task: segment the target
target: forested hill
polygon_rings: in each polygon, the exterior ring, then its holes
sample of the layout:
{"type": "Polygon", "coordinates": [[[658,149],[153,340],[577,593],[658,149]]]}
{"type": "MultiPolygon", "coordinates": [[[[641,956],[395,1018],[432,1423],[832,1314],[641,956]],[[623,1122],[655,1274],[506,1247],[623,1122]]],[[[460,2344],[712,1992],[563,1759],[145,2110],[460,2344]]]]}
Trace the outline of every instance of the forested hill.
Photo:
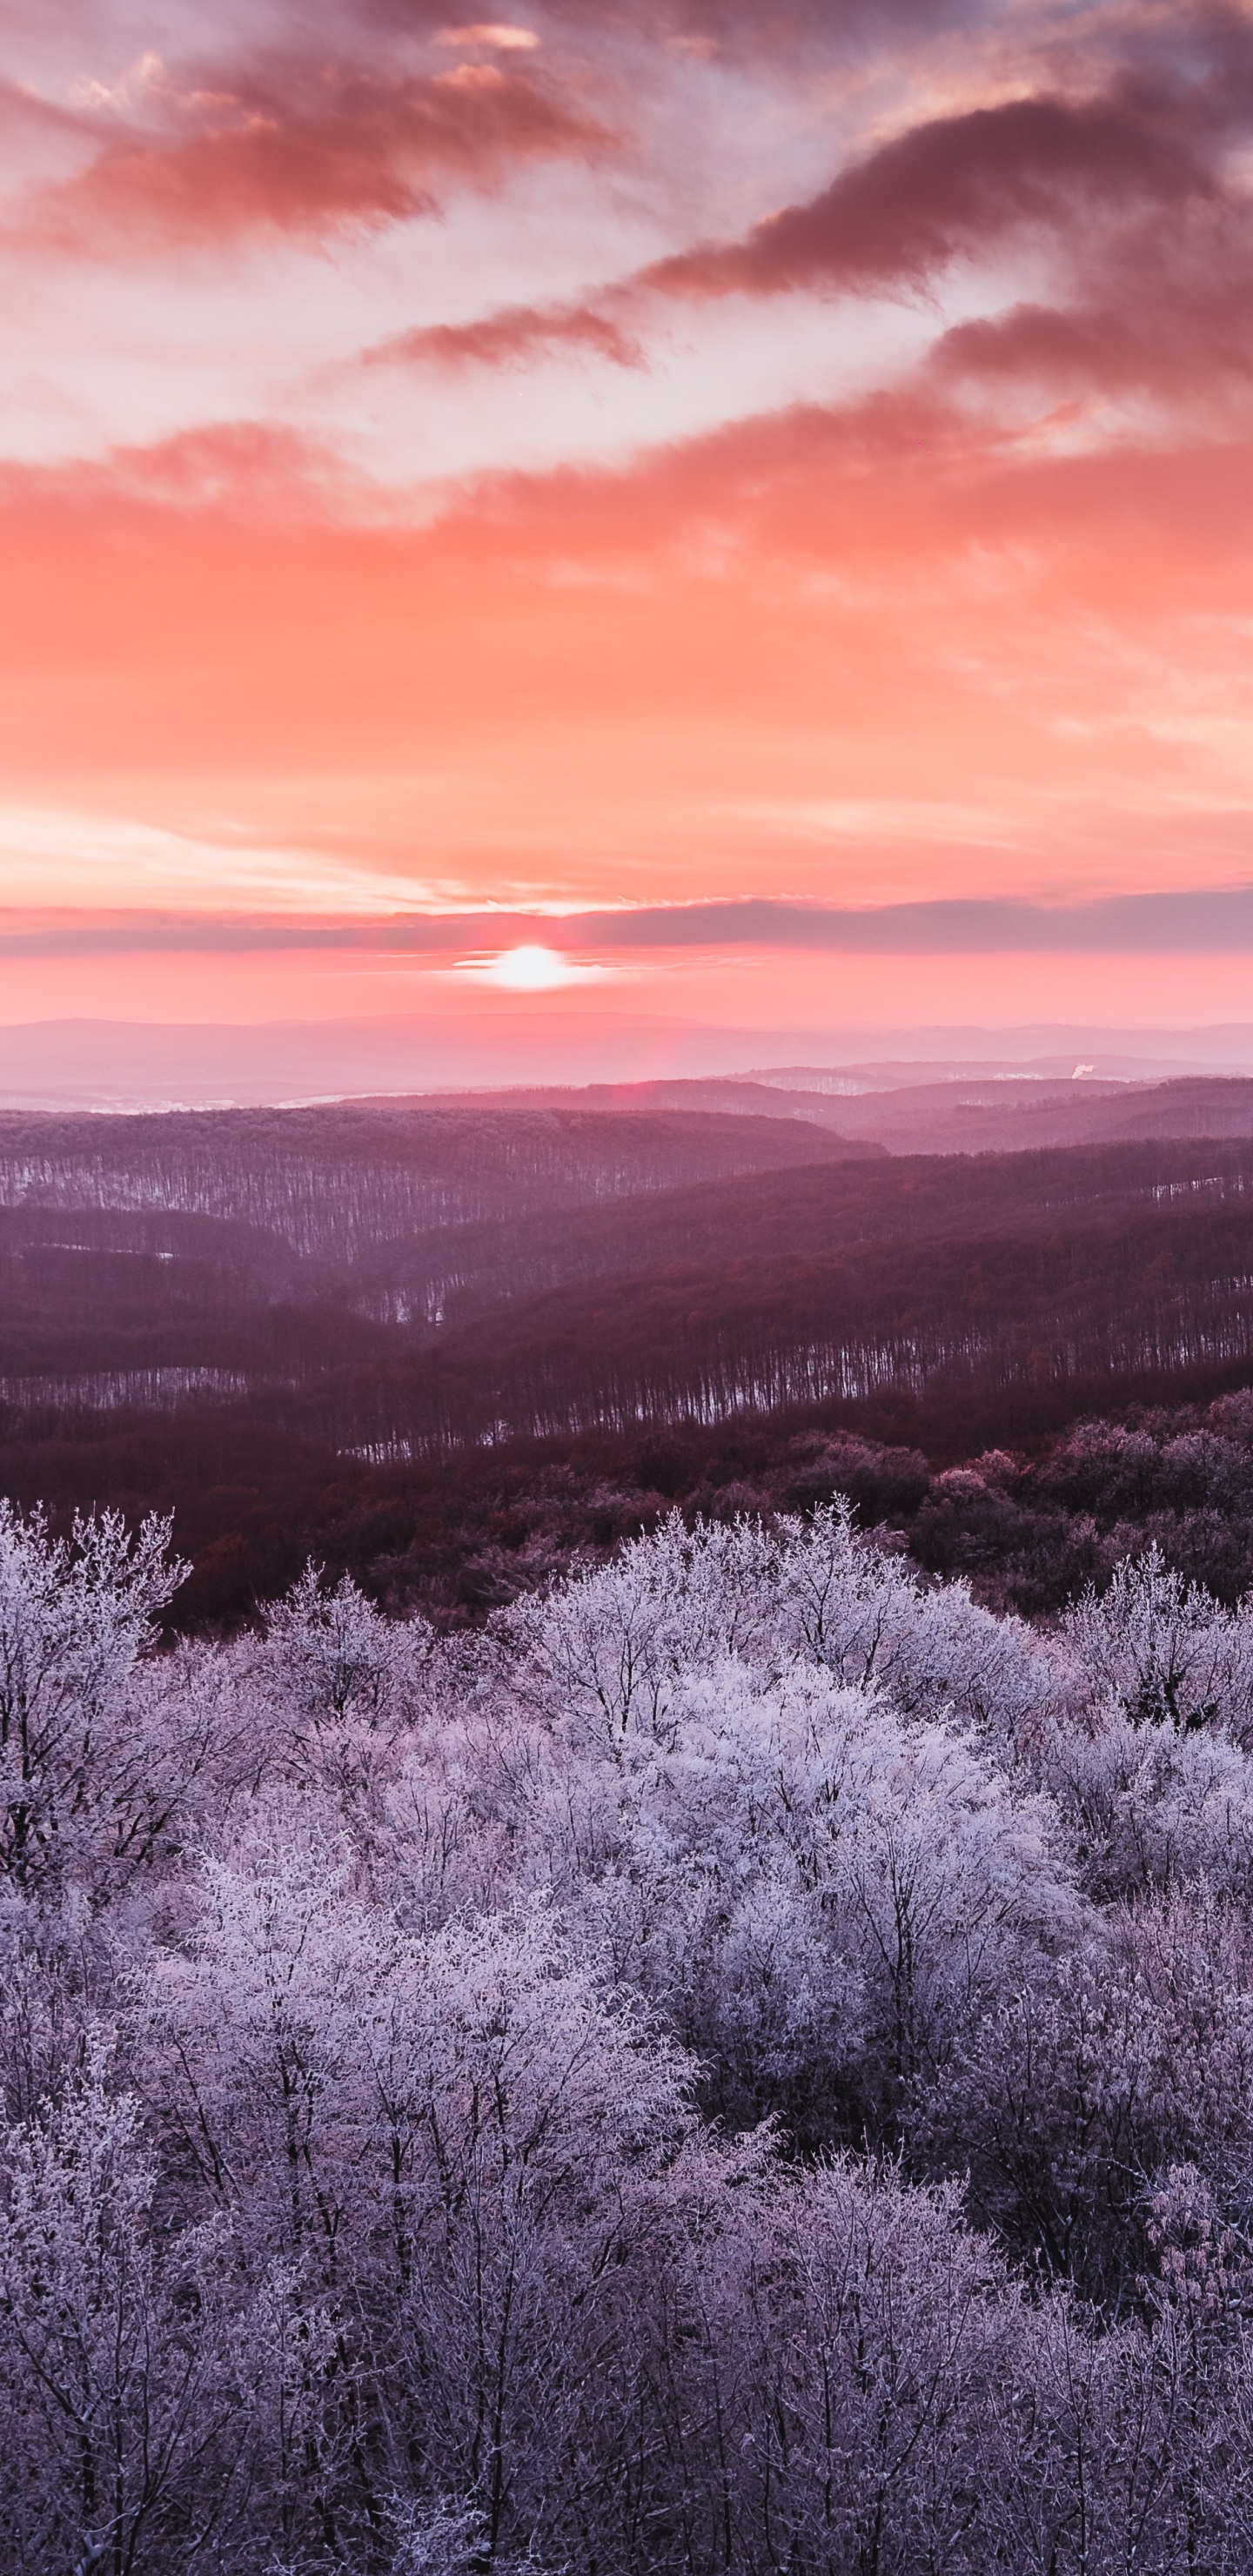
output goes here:
{"type": "Polygon", "coordinates": [[[864,1067],[838,1076],[822,1068],[795,1068],[791,1074],[674,1079],[563,1090],[503,1092],[478,1099],[478,1109],[579,1111],[607,1116],[662,1110],[761,1115],[798,1120],[902,1154],[998,1154],[1155,1139],[1253,1138],[1253,1080],[1243,1076],[1189,1074],[1166,1078],[1096,1078],[1037,1071],[1019,1076],[1005,1066],[989,1072],[968,1064],[960,1069],[919,1068],[920,1079],[903,1079],[902,1067],[864,1067]]]}
{"type": "MultiPolygon", "coordinates": [[[[1030,1449],[1080,1416],[1139,1405],[1202,1406],[1253,1381],[1253,1142],[1154,1142],[990,1156],[848,1157],[841,1140],[797,1119],[679,1112],[386,1110],[7,1121],[0,1130],[0,1482],[24,1499],[172,1508],[197,1567],[179,1615],[231,1620],[290,1579],[310,1546],[407,1598],[466,1615],[647,1518],[661,1492],[689,1501],[741,1490],[763,1509],[798,1490],[789,1444],[809,1434],[886,1440],[943,1469],[986,1448],[1030,1449]]],[[[1069,1526],[1049,1565],[1094,1565],[1069,1526]]],[[[1057,1572],[1023,1577],[1026,1599],[1055,1597],[1057,1572]]],[[[1203,1532],[1188,1543],[1207,1569],[1223,1550],[1203,1532]]],[[[871,1477],[865,1508],[900,1510],[871,1477]]]]}
{"type": "MultiPolygon", "coordinates": [[[[486,1282],[465,1292],[477,1312],[410,1357],[397,1346],[392,1365],[346,1364],[300,1395],[300,1417],[326,1438],[392,1455],[425,1447],[656,1421],[703,1421],[899,1393],[947,1392],[955,1400],[1067,1382],[1089,1403],[1100,1386],[1125,1395],[1253,1366],[1253,1148],[1148,1148],[982,1161],[896,1163],[864,1170],[760,1176],[669,1195],[629,1211],[588,1212],[545,1235],[543,1261],[566,1280],[539,1297],[489,1295],[486,1282]]],[[[515,1251],[520,1282],[541,1263],[526,1237],[515,1251]]],[[[294,1423],[287,1397],[274,1394],[274,1420],[294,1423]]]]}
{"type": "Polygon", "coordinates": [[[745,1171],[882,1154],[882,1148],[771,1115],[748,1117],[650,1108],[606,1119],[576,1106],[503,1109],[400,1104],[393,1107],[217,1111],[118,1116],[0,1114],[0,1206],[207,1218],[252,1227],[306,1260],[350,1262],[368,1245],[455,1225],[609,1200],[745,1171]]]}
{"type": "Polygon", "coordinates": [[[1105,1379],[1131,1394],[1253,1364],[1253,1143],[1158,1143],[993,1157],[843,1159],[836,1140],[797,1122],[688,1117],[442,1119],[341,1113],[13,1124],[0,1174],[0,1397],[17,1421],[139,1407],[246,1406],[251,1423],[334,1450],[400,1456],[435,1447],[847,1402],[883,1392],[966,1394],[1105,1379]],[[744,1170],[750,1155],[774,1158],[775,1169],[744,1170]]]}

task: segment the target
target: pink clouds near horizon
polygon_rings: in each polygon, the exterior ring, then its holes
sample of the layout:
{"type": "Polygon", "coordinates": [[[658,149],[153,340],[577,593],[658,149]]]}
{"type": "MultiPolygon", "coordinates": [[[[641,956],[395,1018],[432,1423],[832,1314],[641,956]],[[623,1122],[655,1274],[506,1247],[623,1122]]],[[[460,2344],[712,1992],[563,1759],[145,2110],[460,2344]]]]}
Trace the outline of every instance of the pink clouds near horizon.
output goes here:
{"type": "Polygon", "coordinates": [[[837,943],[795,956],[778,926],[753,943],[622,936],[604,1005],[765,1027],[799,975],[807,1015],[950,1016],[1090,1017],[1098,988],[1127,1023],[1236,1016],[1252,938],[1235,912],[1212,952],[1147,911],[1118,952],[955,947],[964,903],[1042,905],[1212,894],[1253,884],[1253,301],[1253,41],[1242,21],[1180,8],[866,9],[833,27],[823,11],[563,5],[485,20],[381,5],[203,11],[102,0],[49,13],[12,9],[0,116],[16,143],[0,207],[0,335],[13,400],[0,456],[0,536],[8,613],[0,628],[0,1017],[163,1014],[174,988],[200,1017],[345,1014],[385,990],[437,1015],[474,1006],[429,956],[389,952],[386,925],[431,914],[543,919],[761,901],[853,914],[931,905],[849,966],[837,943]],[[283,921],[347,925],[315,957],[283,921]]]}

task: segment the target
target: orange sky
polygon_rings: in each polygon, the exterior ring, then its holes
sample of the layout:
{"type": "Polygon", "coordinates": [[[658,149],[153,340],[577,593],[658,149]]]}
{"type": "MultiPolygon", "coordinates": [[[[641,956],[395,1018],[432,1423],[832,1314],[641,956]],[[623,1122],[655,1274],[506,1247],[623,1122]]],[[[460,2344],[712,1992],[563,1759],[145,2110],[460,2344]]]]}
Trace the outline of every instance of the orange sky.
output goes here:
{"type": "Polygon", "coordinates": [[[1085,7],[775,9],[746,0],[561,5],[478,26],[378,0],[143,6],[141,0],[8,0],[1,104],[0,329],[8,400],[0,474],[0,1018],[489,1017],[518,975],[491,962],[522,945],[552,952],[528,1004],[754,1031],[1052,1019],[1162,1027],[1253,1017],[1253,731],[1253,234],[1249,190],[1253,42],[1243,17],[1135,0],[1085,7]]]}

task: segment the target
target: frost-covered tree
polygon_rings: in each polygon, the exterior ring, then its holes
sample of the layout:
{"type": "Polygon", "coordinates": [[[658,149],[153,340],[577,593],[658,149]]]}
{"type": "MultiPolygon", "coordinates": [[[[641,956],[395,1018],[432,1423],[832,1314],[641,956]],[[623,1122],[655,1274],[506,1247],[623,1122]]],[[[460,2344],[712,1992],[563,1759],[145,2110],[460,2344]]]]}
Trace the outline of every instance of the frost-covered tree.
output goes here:
{"type": "Polygon", "coordinates": [[[662,1528],[493,1619],[485,1637],[443,1641],[309,1570],[254,1636],[152,1651],[173,1579],[164,1527],[84,1521],[69,1540],[9,1510],[0,1552],[7,1816],[0,1908],[0,2576],[331,2576],[561,2576],[846,2576],[1237,2576],[1253,2529],[1253,1776],[1241,1717],[1246,1624],[1148,1559],[1046,1635],[981,1609],[963,1583],[926,1583],[834,1506],[802,1519],[662,1528]]]}
{"type": "Polygon", "coordinates": [[[431,1630],[420,1618],[402,1624],[386,1619],[346,1574],[330,1588],[321,1569],[310,1562],[289,1593],[267,1610],[264,1619],[268,1679],[288,1714],[303,1716],[316,1727],[357,1720],[371,1726],[412,1710],[407,1703],[430,1652],[431,1630]]]}
{"type": "Polygon", "coordinates": [[[997,1618],[974,1603],[964,1580],[927,1589],[909,1565],[857,1534],[849,1502],[839,1497],[806,1520],[785,1517],[780,1521],[779,1622],[782,1632],[844,1681],[880,1687],[903,1713],[938,1715],[949,1709],[960,1722],[1009,1738],[1038,1724],[1063,1684],[1046,1644],[1016,1618],[997,1618]]]}
{"type": "Polygon", "coordinates": [[[575,1574],[568,1582],[516,1603],[491,1623],[511,1688],[548,1713],[581,1716],[589,1730],[611,1744],[634,1726],[664,1737],[675,1690],[684,1677],[729,1655],[769,1658],[777,1649],[776,1548],[760,1521],[741,1518],[728,1525],[702,1523],[692,1532],[675,1511],[650,1538],[627,1541],[609,1566],[575,1574]]]}
{"type": "Polygon", "coordinates": [[[1090,1891],[1104,1899],[1204,1880],[1213,1890],[1248,1901],[1253,1895],[1253,1755],[1224,1736],[1207,1731],[1186,1733],[1167,1721],[1132,1721],[1115,1702],[1096,1725],[1059,1729],[1048,1739],[1044,1768],[1069,1836],[1076,1863],[1090,1891]]]}
{"type": "MultiPolygon", "coordinates": [[[[26,1515],[0,1500],[0,1866],[19,1888],[56,1875],[83,1836],[83,1818],[91,1818],[123,1848],[160,1828],[153,1817],[147,1732],[127,1694],[142,1659],[155,1642],[157,1620],[188,1572],[168,1555],[172,1523],[152,1516],[132,1535],[118,1512],[75,1517],[70,1537],[53,1538],[42,1510],[26,1515]]],[[[156,1806],[164,1804],[164,1784],[156,1790],[156,1806]]]]}
{"type": "Polygon", "coordinates": [[[158,2176],[141,2134],[135,2101],[108,2089],[98,2062],[54,2104],[0,2133],[0,2429],[5,2465],[0,2502],[0,2551],[13,2569],[55,2567],[120,2576],[195,2567],[231,2538],[249,2433],[234,2398],[221,2278],[226,2253],[217,2229],[196,2227],[165,2237],[153,2217],[158,2176]]]}
{"type": "Polygon", "coordinates": [[[1093,1701],[1112,1696],[1137,1723],[1165,1723],[1183,1730],[1217,1725],[1239,1740],[1253,1740],[1253,1613],[1229,1613],[1205,1589],[1168,1566],[1155,1545],[1142,1558],[1120,1562],[1105,1593],[1090,1590],[1064,1617],[1061,1634],[1093,1701]]]}

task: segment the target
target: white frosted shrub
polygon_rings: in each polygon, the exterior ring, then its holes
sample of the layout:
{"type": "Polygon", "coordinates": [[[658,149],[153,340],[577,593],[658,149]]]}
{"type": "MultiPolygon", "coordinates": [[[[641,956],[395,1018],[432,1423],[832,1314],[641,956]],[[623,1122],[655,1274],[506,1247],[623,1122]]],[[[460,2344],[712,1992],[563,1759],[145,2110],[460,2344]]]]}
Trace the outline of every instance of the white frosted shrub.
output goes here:
{"type": "Polygon", "coordinates": [[[5,1752],[0,1898],[0,2576],[331,2576],[758,2576],[1030,2576],[1242,2568],[1253,2523],[1253,1927],[1253,1754],[1244,1750],[1247,1622],[1147,1558],[1043,1637],[873,1545],[839,1503],[812,1518],[661,1529],[494,1618],[485,1637],[441,1641],[310,1568],[253,1636],[157,1652],[156,1621],[177,1579],[161,1523],[133,1539],[108,1515],[56,1543],[42,1518],[0,1513],[0,1720],[5,1752]]]}
{"type": "Polygon", "coordinates": [[[1086,1884],[1101,1898],[1201,1880],[1223,1895],[1246,1899],[1253,1895],[1253,1757],[1221,1734],[1180,1732],[1171,1722],[1135,1723],[1116,1702],[1101,1725],[1056,1731],[1045,1767],[1086,1884]]]}
{"type": "Polygon", "coordinates": [[[856,1533],[850,1505],[841,1498],[815,1512],[810,1521],[784,1517],[780,1529],[779,1600],[781,1632],[843,1681],[877,1685],[903,1713],[938,1715],[949,1709],[960,1724],[977,1726],[1009,1740],[1032,1730],[1063,1686],[1063,1676],[1044,1642],[1016,1617],[997,1617],[974,1604],[964,1579],[927,1589],[912,1568],[856,1533]]]}
{"type": "Polygon", "coordinates": [[[153,1720],[154,1696],[140,1667],[156,1641],[157,1621],[189,1570],[168,1556],[171,1522],[151,1516],[133,1536],[118,1512],[75,1517],[69,1538],[53,1538],[42,1510],[25,1515],[0,1499],[0,1869],[18,1889],[60,1888],[66,1877],[86,1879],[108,1894],[111,1862],[121,1875],[160,1838],[187,1773],[198,1769],[204,1750],[195,1714],[178,1712],[169,1728],[153,1720]]]}
{"type": "Polygon", "coordinates": [[[384,2219],[395,2259],[448,2196],[492,2185],[517,2216],[531,2191],[591,2202],[650,2142],[682,2125],[687,2071],[679,2055],[607,1994],[602,1979],[572,1961],[552,1913],[541,1907],[414,1934],[354,1892],[346,1854],[301,1831],[298,1812],[283,1804],[260,1812],[232,1865],[205,1863],[189,1932],[177,1949],[156,1949],[146,1965],[143,2023],[155,2103],[199,2168],[208,2195],[259,2236],[266,2255],[311,2262],[328,2287],[346,2234],[384,2219]]]}
{"type": "Polygon", "coordinates": [[[922,2121],[948,2163],[970,2171],[975,2208],[1053,2274],[1077,2276],[1101,2296],[1114,2296],[1134,2251],[1148,2270],[1147,2213],[1154,2176],[1172,2161],[1194,2160],[1227,2178],[1244,2164],[1253,2127],[1253,1944],[1248,1915],[1203,1884],[1141,1899],[1094,1922],[1086,1940],[994,2000],[990,2011],[964,2031],[926,2104],[922,2121]]]}
{"type": "Polygon", "coordinates": [[[1011,1967],[1019,1948],[1062,1935],[1074,1912],[1049,1801],[1009,1782],[968,1740],[900,1717],[876,1692],[841,1687],[828,1672],[794,1660],[771,1676],[731,1658],[674,1687],[663,1743],[648,1730],[589,1749],[580,1721],[542,1731],[519,1770],[513,1865],[547,1889],[616,1977],[672,2016],[690,2044],[766,2101],[784,2099],[792,2113],[832,2095],[871,2043],[899,2090],[1011,1967]]]}
{"type": "Polygon", "coordinates": [[[330,1588],[321,1569],[310,1562],[287,1594],[264,1612],[264,1678],[289,1715],[299,1714],[316,1727],[354,1720],[375,1726],[389,1720],[413,1720],[434,1633],[419,1616],[400,1623],[386,1618],[347,1575],[330,1588]]]}
{"type": "Polygon", "coordinates": [[[980,1610],[963,1581],[928,1589],[910,1567],[856,1532],[851,1505],[841,1497],[806,1521],[787,1515],[771,1526],[747,1517],[728,1525],[700,1522],[689,1532],[676,1512],[653,1535],[628,1542],[610,1566],[579,1575],[498,1615],[492,1624],[510,1686],[547,1715],[577,1715],[612,1741],[634,1726],[664,1734],[678,1680],[732,1655],[766,1672],[796,1654],[816,1662],[841,1682],[877,1687],[906,1713],[952,1714],[1008,1739],[1033,1724],[1066,1683],[1057,1659],[1023,1622],[980,1610]]]}
{"type": "Polygon", "coordinates": [[[1238,1741],[1253,1740],[1253,1610],[1228,1611],[1201,1586],[1170,1568],[1155,1545],[1140,1558],[1123,1560],[1102,1596],[1090,1589],[1061,1621],[1061,1636],[1078,1678],[1094,1705],[1114,1696],[1135,1722],[1168,1724],[1186,1730],[1207,1726],[1224,1729],[1238,1741]]]}
{"type": "Polygon", "coordinates": [[[240,2497],[233,2489],[250,2438],[232,2398],[232,2358],[224,2311],[220,2231],[201,2223],[164,2242],[151,2217],[157,2175],[133,2099],[108,2089],[98,2057],[59,2102],[0,2132],[0,2417],[5,2429],[5,2473],[0,2511],[0,2553],[8,2567],[173,2571],[195,2566],[200,2546],[230,2540],[240,2497]]]}
{"type": "Polygon", "coordinates": [[[576,1574],[547,1593],[521,1600],[491,1622],[510,1687],[543,1713],[581,1718],[590,1734],[612,1743],[633,1728],[664,1736],[676,1689],[685,1677],[732,1654],[769,1660],[779,1644],[774,1577],[777,1550],[761,1521],[741,1518],[728,1525],[702,1522],[690,1533],[676,1511],[652,1535],[627,1541],[609,1566],[576,1574]]]}

